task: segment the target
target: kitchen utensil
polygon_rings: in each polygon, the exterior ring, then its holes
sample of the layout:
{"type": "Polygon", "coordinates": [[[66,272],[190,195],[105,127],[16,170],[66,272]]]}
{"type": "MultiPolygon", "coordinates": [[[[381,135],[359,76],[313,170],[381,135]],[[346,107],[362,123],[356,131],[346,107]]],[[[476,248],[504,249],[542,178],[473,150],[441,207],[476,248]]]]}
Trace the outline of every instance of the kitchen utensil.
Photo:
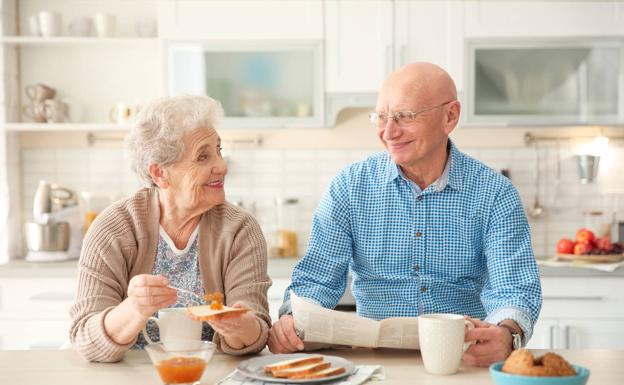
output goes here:
{"type": "Polygon", "coordinates": [[[556,140],[556,172],[555,181],[551,198],[550,202],[550,206],[555,206],[557,202],[557,198],[559,193],[559,187],[561,179],[561,162],[560,145],[560,141],[558,137],[556,140]]]}
{"type": "Polygon", "coordinates": [[[170,285],[169,288],[177,290],[177,291],[185,293],[191,296],[197,303],[201,304],[205,304],[206,302],[204,298],[195,293],[185,289],[183,289],[176,287],[170,285]]]}
{"type": "Polygon", "coordinates": [[[585,184],[593,182],[594,179],[598,172],[600,157],[595,155],[584,154],[586,155],[578,155],[576,156],[578,171],[581,183],[585,184]]]}
{"type": "Polygon", "coordinates": [[[68,222],[56,222],[46,223],[44,224],[30,221],[25,223],[24,233],[26,244],[29,251],[39,252],[44,251],[50,252],[65,251],[68,249],[70,240],[70,227],[68,222]]]}
{"type": "Polygon", "coordinates": [[[44,37],[53,37],[61,35],[61,26],[62,22],[61,15],[55,12],[43,11],[39,13],[39,22],[41,34],[44,37]]]}
{"type": "Polygon", "coordinates": [[[535,147],[536,159],[536,168],[535,191],[535,196],[534,200],[533,205],[529,210],[529,217],[536,219],[540,217],[544,214],[545,210],[541,205],[539,201],[539,194],[541,174],[540,171],[540,152],[538,147],[536,143],[535,147]]]}
{"type": "Polygon", "coordinates": [[[54,98],[56,94],[56,90],[49,86],[39,83],[32,85],[27,85],[25,88],[25,92],[29,99],[35,102],[42,102],[45,100],[54,98]]]}
{"type": "Polygon", "coordinates": [[[246,377],[257,380],[263,381],[267,383],[287,383],[291,384],[306,383],[316,383],[327,382],[350,376],[355,370],[355,366],[352,362],[341,357],[326,355],[322,355],[325,362],[329,362],[332,367],[343,367],[347,370],[343,373],[335,376],[317,379],[276,378],[264,372],[264,366],[282,361],[301,358],[311,355],[304,353],[296,353],[294,354],[274,354],[255,357],[242,362],[238,365],[237,370],[246,377]]]}
{"type": "Polygon", "coordinates": [[[94,18],[95,26],[96,33],[98,37],[102,38],[109,37],[113,37],[115,34],[116,24],[116,20],[115,15],[103,13],[97,13],[94,18]]]}
{"type": "Polygon", "coordinates": [[[62,101],[52,99],[48,99],[43,102],[44,106],[44,114],[47,122],[59,123],[64,122],[67,118],[69,113],[69,109],[67,104],[62,101]]]}

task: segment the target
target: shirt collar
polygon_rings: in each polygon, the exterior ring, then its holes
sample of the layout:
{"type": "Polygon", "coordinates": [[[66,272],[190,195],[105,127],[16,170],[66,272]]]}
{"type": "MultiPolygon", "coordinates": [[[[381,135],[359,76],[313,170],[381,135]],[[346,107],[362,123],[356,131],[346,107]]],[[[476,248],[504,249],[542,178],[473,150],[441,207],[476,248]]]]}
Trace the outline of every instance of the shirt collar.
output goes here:
{"type": "MultiPolygon", "coordinates": [[[[448,141],[449,155],[442,174],[434,183],[436,186],[435,191],[439,192],[448,186],[459,191],[462,185],[462,176],[458,166],[461,161],[462,154],[456,147],[449,137],[448,141]]],[[[409,181],[403,174],[399,167],[392,159],[386,151],[388,161],[387,164],[387,181],[389,182],[393,181],[400,176],[409,181]]]]}

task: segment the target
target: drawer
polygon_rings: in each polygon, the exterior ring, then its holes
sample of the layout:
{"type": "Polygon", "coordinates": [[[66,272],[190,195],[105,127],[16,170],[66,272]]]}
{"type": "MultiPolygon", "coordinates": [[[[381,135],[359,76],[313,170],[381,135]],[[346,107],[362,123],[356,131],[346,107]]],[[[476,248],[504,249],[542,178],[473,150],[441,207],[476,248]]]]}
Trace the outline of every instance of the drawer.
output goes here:
{"type": "Polygon", "coordinates": [[[559,318],[573,317],[578,318],[589,318],[599,316],[605,318],[624,317],[624,278],[567,278],[542,278],[543,304],[540,317],[559,318]]]}
{"type": "Polygon", "coordinates": [[[0,284],[0,314],[8,314],[16,316],[21,315],[27,315],[31,317],[40,317],[47,318],[51,317],[62,318],[67,317],[67,313],[74,300],[77,283],[75,279],[63,278],[39,279],[29,279],[4,279],[0,284]]]}
{"type": "Polygon", "coordinates": [[[0,318],[0,349],[7,350],[53,349],[59,349],[69,338],[69,329],[71,322],[69,318],[63,319],[49,319],[43,320],[21,319],[17,318],[13,319],[4,319],[0,318]]]}

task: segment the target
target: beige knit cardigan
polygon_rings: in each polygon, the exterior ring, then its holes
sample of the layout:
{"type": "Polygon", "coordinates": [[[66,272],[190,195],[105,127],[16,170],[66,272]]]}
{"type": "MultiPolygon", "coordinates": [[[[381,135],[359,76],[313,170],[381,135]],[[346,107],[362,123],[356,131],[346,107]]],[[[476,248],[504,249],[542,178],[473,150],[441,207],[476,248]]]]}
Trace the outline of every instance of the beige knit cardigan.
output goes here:
{"type": "MultiPolygon", "coordinates": [[[[136,339],[125,345],[118,344],[107,335],[104,326],[104,319],[107,313],[126,298],[129,281],[134,275],[151,273],[157,251],[160,212],[157,188],[143,188],[132,196],[114,204],[102,212],[91,225],[85,237],[79,262],[78,285],[75,303],[70,310],[71,319],[70,340],[81,356],[90,361],[113,362],[121,360],[125,352],[135,343],[136,339]]],[[[261,325],[261,334],[257,341],[251,345],[238,350],[227,345],[222,336],[216,332],[213,341],[222,352],[237,355],[258,352],[266,346],[270,324],[270,317],[268,313],[267,291],[272,282],[267,274],[266,244],[260,228],[255,219],[248,213],[228,203],[223,203],[202,214],[198,235],[198,259],[200,274],[205,292],[223,292],[228,306],[239,301],[255,311],[261,325]]]]}

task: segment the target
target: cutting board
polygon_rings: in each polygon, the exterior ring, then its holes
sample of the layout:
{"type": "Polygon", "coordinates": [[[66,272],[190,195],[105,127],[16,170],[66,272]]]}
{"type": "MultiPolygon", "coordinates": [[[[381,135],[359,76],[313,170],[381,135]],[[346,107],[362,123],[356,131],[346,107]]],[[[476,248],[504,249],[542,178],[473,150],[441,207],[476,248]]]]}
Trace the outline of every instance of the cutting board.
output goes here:
{"type": "Polygon", "coordinates": [[[616,254],[594,255],[586,255],[564,254],[557,254],[557,260],[574,261],[594,263],[613,263],[618,262],[624,259],[624,254],[616,254]]]}

